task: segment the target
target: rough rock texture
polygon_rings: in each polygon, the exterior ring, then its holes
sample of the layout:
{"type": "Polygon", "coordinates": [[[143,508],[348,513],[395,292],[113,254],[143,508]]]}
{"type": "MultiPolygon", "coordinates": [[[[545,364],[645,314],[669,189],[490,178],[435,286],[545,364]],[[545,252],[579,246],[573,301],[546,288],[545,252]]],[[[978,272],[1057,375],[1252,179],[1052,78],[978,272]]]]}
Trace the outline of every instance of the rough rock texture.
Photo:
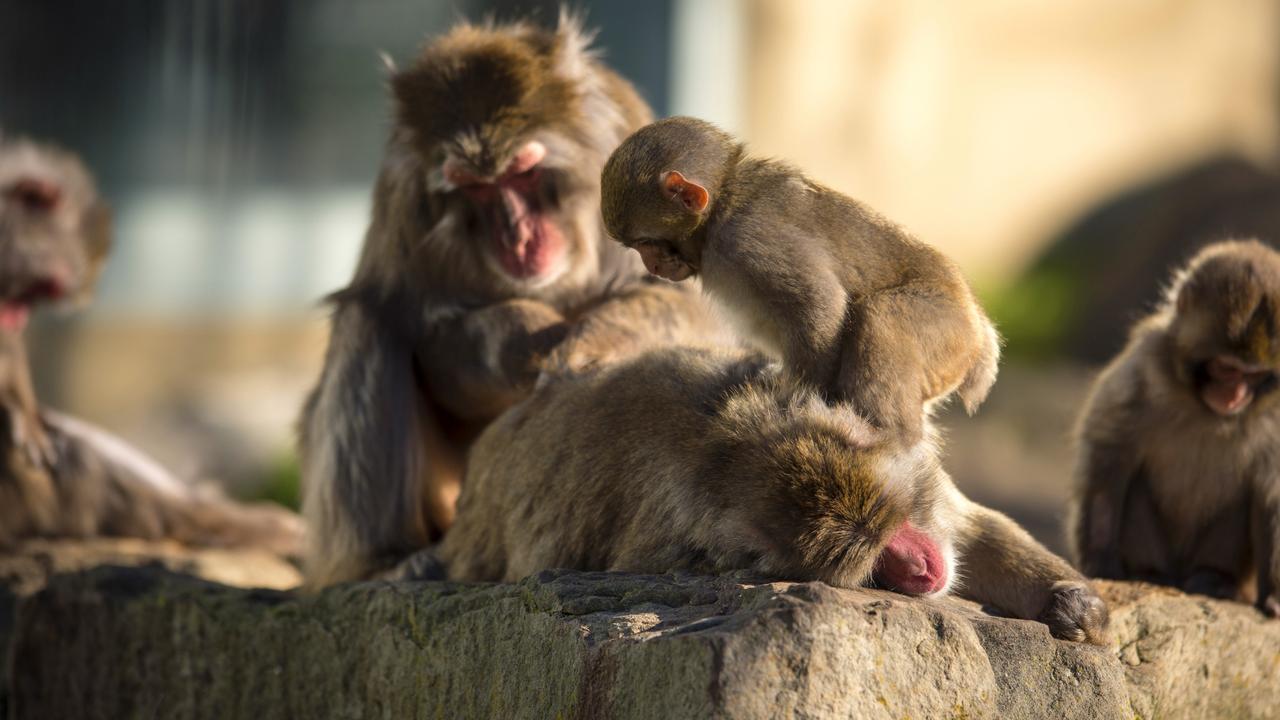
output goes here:
{"type": "Polygon", "coordinates": [[[265,590],[238,590],[156,570],[103,568],[59,578],[21,604],[13,654],[14,717],[308,718],[312,717],[461,718],[742,718],[807,717],[962,718],[1273,717],[1280,713],[1280,622],[1265,620],[1252,608],[1139,585],[1104,584],[1113,608],[1115,647],[1099,648],[1053,640],[1043,625],[989,616],[973,605],[955,600],[923,601],[878,591],[846,591],[819,584],[747,584],[729,577],[649,576],[548,571],[514,585],[465,585],[449,583],[368,583],[343,586],[312,596],[265,590]]]}
{"type": "Polygon", "coordinates": [[[38,592],[55,574],[72,572],[106,564],[163,568],[241,587],[289,588],[298,586],[302,577],[293,565],[273,554],[256,550],[193,549],[168,540],[156,541],[121,538],[100,538],[89,540],[27,540],[0,553],[0,718],[7,717],[6,710],[9,682],[7,649],[14,629],[14,618],[19,598],[38,592]]]}

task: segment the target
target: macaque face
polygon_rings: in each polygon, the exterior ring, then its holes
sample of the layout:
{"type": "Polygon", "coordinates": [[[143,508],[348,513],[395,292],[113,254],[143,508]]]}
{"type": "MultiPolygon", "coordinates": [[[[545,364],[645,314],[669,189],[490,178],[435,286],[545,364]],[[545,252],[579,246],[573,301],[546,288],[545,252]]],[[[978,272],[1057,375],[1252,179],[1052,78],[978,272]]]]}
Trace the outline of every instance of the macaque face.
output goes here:
{"type": "Polygon", "coordinates": [[[1255,400],[1271,393],[1277,385],[1276,370],[1265,365],[1248,363],[1233,355],[1220,354],[1195,364],[1192,377],[1199,397],[1209,410],[1223,417],[1238,415],[1250,407],[1255,400]]]}
{"type": "Polygon", "coordinates": [[[494,270],[513,280],[537,285],[552,282],[567,268],[569,246],[565,236],[573,229],[562,227],[560,214],[562,209],[556,185],[555,171],[546,167],[548,149],[536,139],[521,143],[497,171],[483,171],[460,155],[448,154],[440,169],[448,191],[461,206],[461,211],[475,223],[481,240],[478,247],[494,270]]]}
{"type": "Polygon", "coordinates": [[[952,565],[954,561],[935,539],[909,522],[904,522],[893,535],[881,554],[873,574],[873,580],[877,586],[907,595],[942,595],[949,589],[953,571],[952,565]]]}
{"type": "Polygon", "coordinates": [[[86,171],[72,158],[23,142],[0,147],[0,331],[19,331],[24,329],[32,305],[87,294],[109,244],[106,211],[95,199],[86,171]]]}
{"type": "Polygon", "coordinates": [[[1277,338],[1280,321],[1272,308],[1280,307],[1280,298],[1274,298],[1256,282],[1257,274],[1220,262],[1211,262],[1204,266],[1178,297],[1172,330],[1175,374],[1196,396],[1207,412],[1226,418],[1244,415],[1274,400],[1274,391],[1277,387],[1280,343],[1277,338]],[[1218,281],[1220,276],[1237,282],[1218,281]]]}

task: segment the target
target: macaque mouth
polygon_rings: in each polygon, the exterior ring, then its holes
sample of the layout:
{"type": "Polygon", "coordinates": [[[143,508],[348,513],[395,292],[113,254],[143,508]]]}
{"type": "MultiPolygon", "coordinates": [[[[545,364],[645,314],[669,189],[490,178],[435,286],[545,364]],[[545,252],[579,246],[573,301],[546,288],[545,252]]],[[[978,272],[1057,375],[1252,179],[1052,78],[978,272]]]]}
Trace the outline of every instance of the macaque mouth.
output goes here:
{"type": "Polygon", "coordinates": [[[676,282],[684,280],[692,276],[695,272],[695,268],[681,257],[677,252],[666,243],[652,240],[640,240],[631,245],[639,254],[648,272],[659,277],[676,282]]]}
{"type": "Polygon", "coordinates": [[[1256,397],[1269,392],[1278,385],[1275,370],[1267,366],[1247,364],[1232,356],[1220,355],[1200,364],[1195,370],[1196,385],[1201,399],[1209,409],[1221,416],[1233,416],[1245,410],[1256,397]]]}
{"type": "Polygon", "coordinates": [[[41,302],[58,300],[66,296],[66,288],[64,283],[54,277],[46,277],[28,284],[14,295],[0,299],[0,331],[22,331],[26,326],[31,306],[41,302]]]}
{"type": "Polygon", "coordinates": [[[444,175],[475,207],[490,233],[493,253],[503,271],[516,279],[537,279],[551,272],[557,265],[565,250],[564,238],[559,227],[551,217],[552,210],[544,196],[544,169],[541,164],[547,150],[540,142],[528,142],[518,151],[501,174],[496,176],[479,176],[459,161],[451,157],[443,166],[444,175]]]}
{"type": "Polygon", "coordinates": [[[944,554],[932,537],[907,522],[896,531],[880,554],[873,572],[873,580],[876,586],[908,595],[928,595],[944,591],[948,587],[949,571],[944,554]]]}

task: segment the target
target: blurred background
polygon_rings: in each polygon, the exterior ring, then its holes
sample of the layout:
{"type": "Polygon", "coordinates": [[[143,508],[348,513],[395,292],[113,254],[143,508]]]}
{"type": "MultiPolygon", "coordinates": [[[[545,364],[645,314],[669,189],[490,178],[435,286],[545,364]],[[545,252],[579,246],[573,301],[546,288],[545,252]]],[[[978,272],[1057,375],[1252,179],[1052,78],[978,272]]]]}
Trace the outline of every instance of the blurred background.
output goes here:
{"type": "MultiPolygon", "coordinates": [[[[718,122],[749,140],[756,152],[789,158],[816,178],[872,205],[960,261],[1007,338],[1007,360],[992,398],[974,419],[947,414],[949,466],[964,491],[1015,516],[1052,547],[1062,548],[1059,524],[1070,476],[1069,428],[1091,373],[1122,346],[1126,326],[1151,305],[1168,270],[1205,242],[1229,234],[1280,238],[1280,3],[1272,0],[660,0],[580,2],[609,63],[634,82],[659,114],[694,114],[718,122]]],[[[38,391],[45,402],[111,428],[184,476],[221,479],[241,496],[297,501],[292,421],[322,359],[327,323],[318,299],[346,283],[362,238],[389,111],[379,50],[405,63],[423,40],[461,18],[533,16],[554,23],[557,2],[392,0],[261,2],[257,0],[56,0],[0,3],[0,130],[61,143],[83,155],[116,211],[116,246],[95,305],[76,314],[41,314],[30,331],[38,391]]]]}

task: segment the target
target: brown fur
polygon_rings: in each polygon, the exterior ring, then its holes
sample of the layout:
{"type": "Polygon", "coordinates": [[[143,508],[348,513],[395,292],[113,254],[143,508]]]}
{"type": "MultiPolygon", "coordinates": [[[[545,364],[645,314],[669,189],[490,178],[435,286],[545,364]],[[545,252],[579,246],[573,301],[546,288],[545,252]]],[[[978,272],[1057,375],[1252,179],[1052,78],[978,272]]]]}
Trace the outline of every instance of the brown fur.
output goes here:
{"type": "Polygon", "coordinates": [[[710,124],[691,118],[669,118],[649,125],[628,138],[609,159],[602,176],[602,208],[606,227],[614,238],[678,269],[675,279],[692,272],[702,279],[704,289],[736,318],[745,335],[776,356],[802,380],[836,401],[851,401],[875,426],[892,430],[910,445],[922,436],[922,408],[957,391],[971,413],[986,396],[996,377],[999,339],[957,268],[946,257],[852,199],[807,179],[801,172],[783,163],[748,157],[742,144],[710,124]],[[664,192],[664,177],[675,170],[709,193],[710,204],[699,210],[664,192]]]}
{"type": "Polygon", "coordinates": [[[867,584],[890,534],[907,520],[936,540],[960,565],[959,593],[1022,617],[1042,620],[1061,638],[1103,642],[1106,607],[1081,576],[1002,515],[965,499],[938,464],[936,445],[929,437],[910,447],[890,449],[876,442],[874,429],[848,406],[829,406],[811,390],[794,388],[762,357],[734,352],[682,348],[661,350],[584,375],[551,382],[489,426],[473,448],[456,523],[430,558],[408,564],[409,574],[424,572],[437,559],[451,579],[513,581],[538,570],[551,567],[639,572],[748,570],[788,580],[821,580],[843,588],[867,584]]]}
{"type": "MultiPolygon", "coordinates": [[[[70,537],[119,536],[174,539],[196,545],[255,545],[293,556],[301,553],[302,525],[297,517],[280,508],[237,505],[210,488],[194,488],[178,481],[144,456],[101,430],[41,407],[33,390],[21,326],[0,329],[0,548],[29,537],[70,537]]],[[[22,141],[0,141],[0,306],[8,312],[52,299],[88,300],[110,245],[108,210],[98,197],[92,179],[77,159],[63,151],[22,141]]]]}
{"type": "Polygon", "coordinates": [[[1081,413],[1078,429],[1077,491],[1069,527],[1077,562],[1087,573],[1102,577],[1147,579],[1222,597],[1255,600],[1270,615],[1280,614],[1280,595],[1275,587],[1280,569],[1280,393],[1275,392],[1280,363],[1280,254],[1258,242],[1222,242],[1206,248],[1176,275],[1162,307],[1134,327],[1127,348],[1100,374],[1081,413]],[[1214,412],[1203,397],[1208,361],[1223,355],[1267,370],[1241,412],[1226,416],[1214,412]]]}
{"type": "Polygon", "coordinates": [[[554,32],[527,25],[463,25],[428,44],[412,65],[391,78],[396,118],[375,190],[373,215],[358,266],[349,287],[336,295],[330,345],[321,379],[303,411],[300,442],[304,477],[304,508],[314,539],[305,572],[314,587],[374,574],[438,537],[451,522],[467,448],[475,435],[508,406],[527,395],[541,373],[574,372],[670,341],[699,342],[712,338],[716,327],[694,293],[648,281],[634,258],[603,238],[599,220],[599,167],[621,139],[651,117],[632,87],[597,61],[576,21],[566,16],[554,32]],[[535,283],[516,279],[496,267],[490,239],[518,220],[485,215],[478,201],[450,181],[445,169],[453,162],[477,177],[498,178],[529,142],[545,147],[536,193],[527,196],[561,231],[566,245],[564,268],[535,283]]]}

